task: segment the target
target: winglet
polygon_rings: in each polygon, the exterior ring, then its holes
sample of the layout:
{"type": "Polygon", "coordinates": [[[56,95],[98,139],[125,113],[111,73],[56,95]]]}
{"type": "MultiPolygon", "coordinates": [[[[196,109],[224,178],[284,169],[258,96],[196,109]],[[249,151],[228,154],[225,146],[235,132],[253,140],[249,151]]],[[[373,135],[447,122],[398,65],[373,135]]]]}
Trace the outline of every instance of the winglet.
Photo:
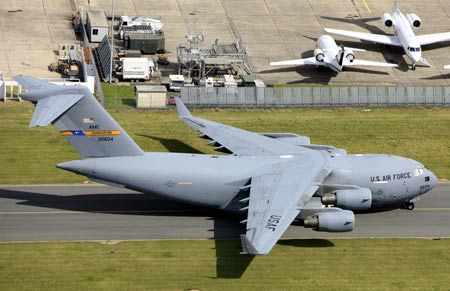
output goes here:
{"type": "Polygon", "coordinates": [[[241,239],[243,250],[241,253],[241,254],[260,255],[266,254],[267,253],[262,253],[258,251],[250,241],[246,235],[242,234],[240,235],[241,239]]]}
{"type": "Polygon", "coordinates": [[[188,117],[192,116],[190,112],[186,107],[179,97],[175,97],[176,104],[178,113],[180,118],[187,117],[188,117]]]}

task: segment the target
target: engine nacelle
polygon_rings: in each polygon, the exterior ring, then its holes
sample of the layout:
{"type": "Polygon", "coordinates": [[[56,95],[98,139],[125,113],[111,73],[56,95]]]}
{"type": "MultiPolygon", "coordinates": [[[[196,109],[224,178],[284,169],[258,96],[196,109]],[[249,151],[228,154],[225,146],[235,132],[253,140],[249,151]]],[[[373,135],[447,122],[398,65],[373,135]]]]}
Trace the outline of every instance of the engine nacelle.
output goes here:
{"type": "Polygon", "coordinates": [[[382,16],[382,21],[384,26],[389,28],[393,26],[394,22],[393,18],[392,17],[389,13],[384,13],[382,16]]]}
{"type": "Polygon", "coordinates": [[[418,28],[421,26],[422,22],[421,20],[416,14],[412,13],[408,13],[406,16],[408,20],[413,27],[418,28]]]}
{"type": "Polygon", "coordinates": [[[353,230],[355,220],[353,212],[348,210],[343,210],[335,212],[325,212],[309,217],[304,220],[304,228],[311,228],[316,231],[335,232],[348,232],[353,230]]]}
{"type": "Polygon", "coordinates": [[[317,61],[319,62],[323,62],[325,57],[324,52],[320,49],[318,48],[314,50],[314,55],[317,61]]]}
{"type": "Polygon", "coordinates": [[[345,52],[345,57],[348,61],[352,63],[356,58],[356,57],[354,53],[351,49],[345,49],[344,54],[345,52]]]}
{"type": "Polygon", "coordinates": [[[321,199],[322,203],[327,206],[334,206],[350,210],[366,210],[371,207],[372,199],[372,194],[370,189],[364,188],[360,188],[358,189],[352,189],[338,190],[334,192],[330,193],[324,194],[321,199]]]}

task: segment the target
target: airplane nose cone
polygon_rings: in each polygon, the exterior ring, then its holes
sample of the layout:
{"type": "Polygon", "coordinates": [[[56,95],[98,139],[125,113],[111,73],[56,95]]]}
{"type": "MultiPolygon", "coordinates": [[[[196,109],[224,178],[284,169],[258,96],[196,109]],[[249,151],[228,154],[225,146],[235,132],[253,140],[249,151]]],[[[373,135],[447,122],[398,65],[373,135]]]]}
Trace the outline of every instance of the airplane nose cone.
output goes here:
{"type": "Polygon", "coordinates": [[[419,53],[413,53],[412,56],[412,58],[414,62],[418,62],[421,61],[421,54],[419,53]]]}
{"type": "Polygon", "coordinates": [[[438,181],[437,182],[437,178],[436,176],[433,172],[429,171],[430,183],[430,187],[433,188],[436,186],[438,181]]]}

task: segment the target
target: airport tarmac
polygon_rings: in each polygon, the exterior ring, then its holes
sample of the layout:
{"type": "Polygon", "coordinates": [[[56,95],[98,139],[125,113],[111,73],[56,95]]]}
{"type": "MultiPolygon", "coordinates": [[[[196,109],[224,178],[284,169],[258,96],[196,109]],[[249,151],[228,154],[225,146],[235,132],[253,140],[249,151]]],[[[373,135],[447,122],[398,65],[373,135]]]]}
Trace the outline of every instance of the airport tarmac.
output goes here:
{"type": "MultiPolygon", "coordinates": [[[[409,61],[403,54],[402,49],[356,41],[348,38],[336,37],[337,43],[368,50],[356,55],[368,60],[394,62],[400,65],[399,69],[383,68],[350,68],[339,74],[327,70],[319,71],[314,67],[309,66],[280,68],[268,66],[270,61],[285,60],[311,56],[315,47],[315,39],[324,34],[323,27],[380,33],[393,31],[385,28],[379,18],[382,13],[391,11],[393,0],[368,0],[342,1],[311,0],[305,1],[279,0],[252,0],[248,1],[226,0],[168,0],[164,1],[148,0],[123,0],[115,2],[116,15],[142,15],[159,18],[163,21],[169,60],[176,61],[176,43],[186,43],[185,36],[188,32],[204,32],[206,47],[216,38],[223,42],[230,42],[233,38],[230,21],[235,24],[258,76],[267,83],[323,83],[353,85],[362,84],[401,85],[405,86],[418,85],[450,85],[449,71],[443,70],[441,65],[450,64],[450,42],[425,47],[424,56],[431,65],[431,68],[419,66],[416,71],[408,70],[409,61]]],[[[71,16],[79,5],[111,13],[111,0],[63,0],[57,1],[7,0],[0,9],[0,69],[9,77],[19,74],[29,74],[38,77],[58,77],[46,69],[49,63],[56,61],[57,56],[52,52],[62,43],[73,43],[76,38],[70,23],[71,16]]],[[[413,12],[418,14],[423,22],[423,26],[415,32],[421,34],[450,31],[450,5],[448,1],[438,0],[424,1],[400,1],[399,5],[404,13],[413,12]]]]}
{"type": "MultiPolygon", "coordinates": [[[[168,239],[208,239],[237,238],[246,230],[239,223],[239,218],[222,212],[178,203],[123,189],[97,185],[52,185],[48,186],[0,186],[0,242],[34,241],[137,240],[168,239]]],[[[450,183],[440,183],[434,190],[425,195],[416,204],[416,209],[412,211],[402,210],[357,214],[355,231],[347,233],[332,233],[314,232],[301,226],[291,225],[283,238],[319,238],[340,237],[344,238],[363,237],[427,237],[431,238],[450,237],[450,183]]]]}

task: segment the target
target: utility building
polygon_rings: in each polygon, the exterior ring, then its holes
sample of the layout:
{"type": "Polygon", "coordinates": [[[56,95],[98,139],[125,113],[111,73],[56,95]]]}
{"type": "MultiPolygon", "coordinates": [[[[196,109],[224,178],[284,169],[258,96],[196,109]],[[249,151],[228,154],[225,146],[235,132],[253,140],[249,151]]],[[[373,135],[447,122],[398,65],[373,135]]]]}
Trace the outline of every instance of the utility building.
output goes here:
{"type": "Polygon", "coordinates": [[[167,101],[167,90],[165,86],[155,85],[135,85],[136,101],[136,107],[141,109],[160,108],[165,108],[167,101]]]}
{"type": "Polygon", "coordinates": [[[90,43],[98,43],[102,41],[105,36],[108,36],[108,32],[109,28],[104,12],[100,10],[89,10],[87,14],[86,20],[87,32],[89,39],[90,43]]]}

